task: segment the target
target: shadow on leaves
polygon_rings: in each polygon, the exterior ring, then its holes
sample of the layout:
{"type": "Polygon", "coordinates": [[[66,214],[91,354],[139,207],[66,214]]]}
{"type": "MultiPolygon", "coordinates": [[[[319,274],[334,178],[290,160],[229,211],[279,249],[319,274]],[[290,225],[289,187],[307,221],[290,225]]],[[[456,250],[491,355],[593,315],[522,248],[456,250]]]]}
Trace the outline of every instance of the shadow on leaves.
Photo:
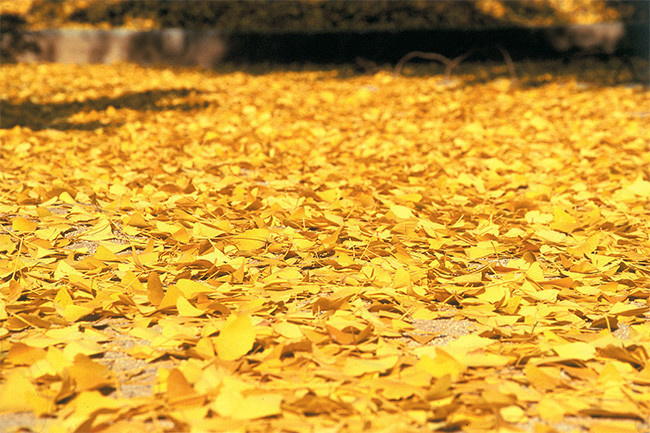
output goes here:
{"type": "Polygon", "coordinates": [[[160,103],[161,99],[176,98],[183,98],[200,92],[195,90],[185,89],[170,89],[168,90],[149,90],[141,92],[126,93],[117,97],[101,97],[84,101],[77,101],[36,103],[29,101],[17,103],[5,98],[0,99],[3,114],[0,118],[0,129],[10,129],[17,126],[38,130],[48,129],[65,130],[91,130],[109,126],[118,126],[113,122],[109,121],[106,114],[106,121],[98,120],[77,123],[69,120],[70,116],[78,113],[95,111],[100,113],[111,107],[118,109],[129,109],[141,111],[191,110],[205,108],[207,101],[197,101],[178,103],[160,103]]]}

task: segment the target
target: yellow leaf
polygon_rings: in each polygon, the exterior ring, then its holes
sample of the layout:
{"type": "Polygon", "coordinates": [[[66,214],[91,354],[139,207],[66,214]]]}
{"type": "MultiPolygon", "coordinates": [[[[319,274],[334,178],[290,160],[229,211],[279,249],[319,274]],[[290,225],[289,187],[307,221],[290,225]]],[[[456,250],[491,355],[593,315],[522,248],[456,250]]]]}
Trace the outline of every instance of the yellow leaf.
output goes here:
{"type": "Polygon", "coordinates": [[[319,197],[324,201],[329,202],[333,202],[341,197],[341,191],[338,189],[331,189],[327,190],[318,192],[319,197]]]}
{"type": "Polygon", "coordinates": [[[144,292],[145,288],[139,280],[139,277],[129,270],[122,276],[121,281],[124,288],[128,290],[134,290],[138,292],[144,292]]]}
{"type": "Polygon", "coordinates": [[[405,206],[399,205],[393,205],[391,206],[390,207],[390,211],[393,215],[399,219],[408,219],[414,217],[413,213],[411,209],[405,206]]]}
{"type": "Polygon", "coordinates": [[[494,304],[507,301],[510,296],[510,291],[507,285],[503,283],[485,287],[485,292],[476,296],[476,298],[489,302],[494,304]]]}
{"type": "Polygon", "coordinates": [[[213,131],[209,131],[205,133],[203,137],[203,142],[206,143],[213,141],[219,138],[219,134],[213,131]]]}
{"type": "Polygon", "coordinates": [[[176,240],[181,243],[187,243],[190,241],[191,237],[189,233],[186,228],[182,228],[172,234],[172,237],[176,240]]]}
{"type": "Polygon", "coordinates": [[[87,231],[82,233],[78,238],[83,240],[94,241],[102,241],[114,238],[109,220],[105,218],[101,218],[96,225],[87,231]]]}
{"type": "Polygon", "coordinates": [[[184,296],[183,292],[175,285],[171,285],[173,286],[169,286],[160,302],[158,306],[161,309],[176,306],[177,300],[179,297],[184,296]]]}
{"type": "Polygon", "coordinates": [[[103,352],[104,348],[98,343],[94,341],[88,340],[79,340],[67,343],[63,349],[63,353],[67,359],[74,360],[76,356],[80,354],[88,356],[103,352]]]}
{"type": "Polygon", "coordinates": [[[539,367],[529,362],[524,369],[524,373],[531,385],[540,390],[546,392],[544,391],[552,390],[563,385],[564,381],[558,375],[560,369],[548,367],[539,367]]]}
{"type": "Polygon", "coordinates": [[[66,191],[65,191],[61,193],[58,198],[62,203],[72,204],[76,204],[76,200],[66,191]]]}
{"type": "Polygon", "coordinates": [[[643,306],[637,306],[633,304],[618,302],[611,307],[609,314],[611,315],[632,316],[636,316],[645,312],[649,310],[650,306],[647,305],[643,306]]]}
{"type": "Polygon", "coordinates": [[[30,365],[43,358],[46,356],[46,351],[41,348],[31,347],[23,343],[15,343],[10,348],[7,354],[7,360],[14,365],[30,365]]]}
{"type": "MultiPolygon", "coordinates": [[[[193,227],[192,233],[194,237],[199,238],[205,238],[212,239],[227,233],[225,231],[215,227],[206,224],[200,223],[196,223],[193,227]]],[[[185,230],[184,228],[181,230],[185,230]]],[[[174,236],[176,237],[176,233],[174,236]]]]}
{"type": "Polygon", "coordinates": [[[194,350],[204,359],[212,359],[215,355],[214,346],[211,339],[209,337],[205,337],[198,340],[196,344],[194,350]]]}
{"type": "Polygon", "coordinates": [[[69,374],[76,384],[77,390],[85,391],[102,388],[102,387],[111,385],[113,383],[111,371],[107,366],[96,363],[87,356],[82,354],[77,354],[74,359],[74,363],[68,370],[69,374]]]}
{"type": "Polygon", "coordinates": [[[190,299],[201,293],[210,293],[213,289],[208,285],[200,282],[187,279],[181,279],[175,284],[178,288],[183,294],[184,298],[190,299]]]}
{"type": "Polygon", "coordinates": [[[244,403],[244,398],[241,393],[236,391],[230,390],[225,390],[220,393],[211,405],[211,406],[216,413],[222,417],[229,417],[244,403]]]}
{"type": "Polygon", "coordinates": [[[194,389],[186,379],[182,372],[175,368],[169,371],[167,382],[166,396],[168,400],[178,400],[197,395],[194,389]]]}
{"type": "Polygon", "coordinates": [[[139,212],[134,212],[129,218],[126,223],[128,225],[140,228],[146,228],[150,226],[150,225],[146,220],[143,215],[139,212]]]}
{"type": "Polygon", "coordinates": [[[571,233],[578,225],[577,220],[572,216],[565,211],[560,208],[556,206],[553,210],[554,221],[550,226],[551,229],[566,233],[571,233]]]}
{"type": "Polygon", "coordinates": [[[473,272],[475,273],[470,273],[461,275],[453,278],[453,281],[457,284],[462,285],[474,283],[479,283],[483,280],[483,276],[481,272],[473,272]]]}
{"type": "Polygon", "coordinates": [[[176,301],[176,305],[178,313],[182,317],[197,317],[202,315],[206,312],[195,307],[191,304],[185,298],[181,296],[176,301]]]}
{"type": "Polygon", "coordinates": [[[529,292],[530,296],[534,299],[540,301],[551,302],[555,302],[559,293],[559,290],[553,289],[546,289],[542,290],[537,290],[533,292],[529,292]]]}
{"type": "Polygon", "coordinates": [[[97,412],[107,413],[108,412],[116,412],[122,409],[128,408],[130,405],[129,401],[125,399],[120,399],[112,397],[104,396],[97,391],[86,391],[79,394],[70,405],[74,410],[73,414],[66,420],[66,424],[72,431],[76,430],[74,426],[78,426],[84,423],[97,412]]]}
{"type": "Polygon", "coordinates": [[[541,267],[538,262],[533,262],[528,269],[525,274],[528,278],[535,282],[539,282],[544,280],[544,276],[543,271],[541,267]]]}
{"type": "Polygon", "coordinates": [[[235,360],[240,358],[251,350],[255,341],[256,333],[249,316],[245,315],[235,317],[231,316],[219,334],[214,341],[218,357],[224,360],[235,360]]]}
{"type": "Polygon", "coordinates": [[[250,251],[262,248],[265,246],[269,235],[269,230],[265,229],[251,229],[245,231],[237,236],[233,237],[233,242],[237,247],[241,251],[250,251]]]}
{"type": "Polygon", "coordinates": [[[525,412],[518,406],[512,405],[505,407],[501,408],[499,412],[501,416],[506,422],[513,423],[520,423],[525,422],[526,418],[525,412]]]}
{"type": "Polygon", "coordinates": [[[69,304],[65,306],[62,314],[61,314],[64,319],[69,322],[74,322],[94,312],[94,308],[83,306],[81,305],[69,304]]]}
{"type": "Polygon", "coordinates": [[[230,416],[235,419],[246,420],[262,418],[280,414],[281,410],[281,403],[283,399],[282,395],[276,394],[253,394],[255,395],[246,396],[240,404],[231,412],[230,416]]]}
{"type": "Polygon", "coordinates": [[[279,334],[286,338],[291,339],[300,339],[304,336],[299,326],[295,324],[288,322],[283,321],[273,325],[273,329],[279,334]]]}
{"type": "Polygon", "coordinates": [[[553,349],[561,358],[570,359],[575,359],[585,361],[589,360],[594,358],[596,354],[596,350],[594,346],[588,343],[582,342],[575,342],[571,343],[563,344],[553,347],[553,349]]]}
{"type": "Polygon", "coordinates": [[[473,260],[479,258],[483,257],[488,256],[495,253],[495,245],[491,242],[479,242],[477,246],[472,246],[466,249],[465,252],[469,259],[473,260]]]}
{"type": "Polygon", "coordinates": [[[164,293],[162,283],[157,273],[152,271],[148,278],[147,287],[147,293],[148,299],[152,305],[159,306],[164,296],[164,293]]]}
{"type": "Polygon", "coordinates": [[[626,193],[628,192],[631,194],[641,197],[646,197],[650,198],[650,182],[644,180],[640,175],[634,182],[623,189],[626,193]]]}
{"type": "Polygon", "coordinates": [[[419,308],[419,309],[415,311],[412,315],[412,319],[417,320],[434,320],[439,318],[440,317],[440,313],[436,311],[432,311],[427,308],[419,308]]]}
{"type": "Polygon", "coordinates": [[[20,216],[13,219],[12,224],[12,230],[19,232],[34,232],[38,226],[38,224],[23,217],[20,216]]]}
{"type": "Polygon", "coordinates": [[[554,399],[552,395],[547,395],[542,398],[539,402],[537,407],[537,411],[540,417],[545,421],[551,423],[556,423],[561,421],[564,417],[567,409],[561,402],[554,399]]]}
{"type": "Polygon", "coordinates": [[[304,275],[300,272],[299,268],[293,267],[288,267],[275,272],[268,277],[263,280],[266,284],[276,281],[299,281],[304,279],[304,275]]]}
{"type": "Polygon", "coordinates": [[[567,237],[566,233],[562,233],[554,230],[539,229],[535,233],[539,238],[545,241],[553,243],[560,243],[564,241],[567,237]]]}
{"type": "Polygon", "coordinates": [[[455,358],[464,365],[470,367],[502,367],[516,360],[516,357],[488,353],[482,350],[477,350],[476,352],[468,353],[463,355],[459,355],[455,358]]]}
{"type": "Polygon", "coordinates": [[[351,376],[360,376],[367,373],[382,373],[394,367],[398,360],[398,356],[389,356],[381,359],[370,359],[350,358],[346,359],[343,369],[343,374],[351,376]]]}
{"type": "Polygon", "coordinates": [[[548,128],[548,127],[552,125],[544,118],[539,116],[536,116],[529,119],[529,124],[534,128],[539,131],[541,131],[548,128]]]}
{"type": "Polygon", "coordinates": [[[591,236],[580,245],[574,248],[570,247],[567,247],[567,252],[571,253],[575,257],[582,257],[586,254],[594,252],[601,242],[603,237],[602,233],[597,233],[591,236]]]}
{"type": "Polygon", "coordinates": [[[440,378],[448,374],[455,380],[459,378],[461,374],[465,371],[465,366],[459,362],[445,351],[437,347],[433,358],[424,354],[416,364],[415,367],[428,373],[437,378],[440,378]]]}
{"type": "Polygon", "coordinates": [[[398,268],[395,272],[393,279],[393,287],[398,288],[409,287],[411,284],[410,274],[406,269],[402,268],[398,268]]]}
{"type": "Polygon", "coordinates": [[[28,411],[29,412],[34,412],[38,415],[45,414],[53,409],[53,404],[46,398],[39,393],[28,377],[28,370],[24,369],[16,369],[3,373],[5,382],[0,385],[0,413],[8,413],[28,411]]]}
{"type": "Polygon", "coordinates": [[[100,244],[97,248],[96,252],[94,256],[97,259],[101,261],[118,261],[120,260],[114,253],[104,246],[105,245],[100,244]]]}

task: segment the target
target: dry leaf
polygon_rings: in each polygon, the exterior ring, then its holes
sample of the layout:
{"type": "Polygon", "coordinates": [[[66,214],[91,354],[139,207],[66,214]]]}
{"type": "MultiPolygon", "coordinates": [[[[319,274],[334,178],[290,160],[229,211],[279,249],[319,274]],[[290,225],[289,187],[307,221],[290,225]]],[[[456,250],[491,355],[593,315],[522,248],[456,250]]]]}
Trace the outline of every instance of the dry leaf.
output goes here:
{"type": "Polygon", "coordinates": [[[250,317],[245,315],[231,316],[214,341],[217,354],[220,359],[227,360],[235,360],[240,358],[251,350],[255,341],[255,330],[252,324],[250,317]]]}

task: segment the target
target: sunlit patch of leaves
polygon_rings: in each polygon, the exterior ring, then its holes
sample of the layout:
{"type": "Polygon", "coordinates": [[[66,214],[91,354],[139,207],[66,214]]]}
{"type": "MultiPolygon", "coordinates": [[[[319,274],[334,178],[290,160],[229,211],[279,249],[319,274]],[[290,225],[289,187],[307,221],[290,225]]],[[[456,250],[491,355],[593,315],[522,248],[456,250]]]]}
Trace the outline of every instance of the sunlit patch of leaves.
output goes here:
{"type": "Polygon", "coordinates": [[[3,169],[0,175],[0,410],[5,414],[32,412],[39,417],[35,428],[65,431],[312,431],[489,430],[576,422],[595,431],[646,429],[650,391],[649,344],[650,129],[641,113],[649,98],[643,88],[585,86],[572,80],[553,80],[534,88],[513,87],[504,78],[451,85],[442,76],[394,77],[388,73],[342,79],[331,72],[216,73],[143,69],[133,66],[3,66],[2,94],[15,111],[0,131],[3,169]]]}

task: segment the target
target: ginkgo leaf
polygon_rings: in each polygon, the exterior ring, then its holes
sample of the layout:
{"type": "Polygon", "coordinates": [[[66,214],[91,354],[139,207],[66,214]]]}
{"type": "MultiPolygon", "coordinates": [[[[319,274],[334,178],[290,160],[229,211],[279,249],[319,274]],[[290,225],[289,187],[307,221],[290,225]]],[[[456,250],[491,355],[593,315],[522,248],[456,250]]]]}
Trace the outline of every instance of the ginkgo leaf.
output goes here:
{"type": "Polygon", "coordinates": [[[269,235],[269,231],[265,229],[251,229],[245,231],[238,235],[233,238],[233,242],[240,250],[245,251],[249,251],[258,249],[263,248],[266,244],[269,235]]]}
{"type": "Polygon", "coordinates": [[[566,239],[566,234],[555,230],[538,229],[535,233],[540,238],[545,241],[556,243],[560,243],[566,239]]]}
{"type": "Polygon", "coordinates": [[[196,344],[194,348],[197,353],[205,359],[212,359],[215,355],[215,351],[214,346],[211,339],[207,337],[203,337],[196,344]]]}
{"type": "Polygon", "coordinates": [[[231,417],[235,419],[248,420],[267,417],[280,414],[281,410],[281,403],[283,399],[282,395],[278,394],[253,394],[255,395],[246,396],[241,402],[230,414],[231,417]]]}
{"type": "Polygon", "coordinates": [[[160,278],[156,272],[152,272],[149,276],[147,283],[147,295],[150,302],[154,305],[159,306],[164,296],[164,292],[162,284],[160,278]]]}
{"type": "Polygon", "coordinates": [[[230,417],[238,408],[242,406],[245,400],[242,394],[236,391],[229,390],[220,393],[214,401],[212,405],[213,410],[221,416],[224,417],[230,417]]]}
{"type": "Polygon", "coordinates": [[[103,245],[100,244],[97,248],[97,250],[94,256],[96,258],[99,260],[104,261],[119,261],[119,258],[111,251],[103,245]]]}
{"type": "Polygon", "coordinates": [[[31,365],[38,361],[46,356],[47,352],[41,348],[35,347],[31,347],[23,343],[16,343],[12,345],[7,353],[7,360],[16,366],[23,365],[31,365]]]}
{"type": "Polygon", "coordinates": [[[416,365],[416,368],[423,370],[432,375],[433,377],[440,378],[446,375],[450,375],[455,380],[459,378],[461,374],[465,371],[466,367],[445,351],[441,349],[437,349],[433,359],[427,355],[422,356],[416,365]]]}
{"type": "Polygon", "coordinates": [[[550,395],[549,395],[539,401],[538,412],[541,418],[547,422],[551,423],[558,422],[563,418],[567,411],[565,406],[560,402],[556,400],[550,395]]]}
{"type": "Polygon", "coordinates": [[[206,293],[212,290],[210,287],[205,284],[200,282],[187,279],[181,279],[177,282],[177,286],[186,298],[190,299],[200,293],[206,293]]]}
{"type": "Polygon", "coordinates": [[[535,282],[539,282],[544,280],[544,276],[543,271],[541,267],[538,262],[533,262],[529,268],[526,272],[526,276],[535,282]]]}
{"type": "Polygon", "coordinates": [[[79,239],[90,241],[103,241],[111,239],[114,237],[111,229],[110,222],[106,219],[100,219],[98,223],[88,230],[79,235],[79,239]]]}
{"type": "Polygon", "coordinates": [[[612,315],[631,316],[640,314],[649,310],[650,306],[640,306],[618,302],[612,306],[609,312],[612,315]]]}
{"type": "Polygon", "coordinates": [[[149,226],[151,226],[150,225],[142,214],[138,212],[132,214],[125,224],[140,228],[145,228],[149,226]]]}
{"type": "Polygon", "coordinates": [[[494,304],[505,301],[510,297],[510,291],[506,285],[502,284],[497,284],[485,288],[485,292],[476,296],[478,298],[494,304]]]}
{"type": "Polygon", "coordinates": [[[40,393],[28,378],[25,370],[13,370],[6,375],[4,383],[0,383],[0,412],[5,413],[32,411],[39,415],[49,413],[53,407],[53,403],[40,393]]]}
{"type": "Polygon", "coordinates": [[[554,219],[550,226],[551,229],[566,233],[571,233],[578,225],[577,220],[566,211],[556,206],[553,209],[553,215],[554,219]]]}
{"type": "Polygon", "coordinates": [[[530,383],[537,388],[543,391],[551,390],[563,385],[564,381],[559,376],[559,370],[556,375],[550,374],[549,369],[544,369],[529,363],[524,369],[524,374],[530,383]]]}
{"type": "Polygon", "coordinates": [[[580,245],[574,248],[568,246],[566,250],[576,257],[582,257],[586,254],[592,253],[600,245],[603,235],[599,233],[597,233],[591,236],[580,245]]]}
{"type": "MultiPolygon", "coordinates": [[[[193,228],[193,236],[200,238],[215,238],[227,233],[222,229],[205,224],[201,223],[196,223],[193,228]]],[[[176,237],[180,236],[177,231],[174,235],[176,237]]],[[[189,240],[185,234],[183,239],[187,238],[189,240]]],[[[179,231],[185,229],[181,228],[179,231]]]]}
{"type": "Polygon", "coordinates": [[[650,197],[650,181],[645,181],[640,175],[635,181],[622,190],[636,196],[647,198],[645,197],[650,197]]]}
{"type": "Polygon", "coordinates": [[[103,351],[102,345],[96,342],[89,339],[82,340],[77,340],[69,341],[63,349],[63,353],[68,360],[74,360],[79,354],[89,356],[97,354],[103,351]]]}
{"type": "Polygon", "coordinates": [[[518,406],[512,405],[500,409],[500,414],[503,419],[507,422],[512,423],[521,423],[526,421],[526,415],[523,409],[518,406]]]}
{"type": "Polygon", "coordinates": [[[79,394],[72,403],[72,407],[74,408],[73,423],[80,425],[87,421],[92,415],[101,412],[116,412],[122,409],[129,407],[128,400],[124,399],[118,399],[104,396],[97,391],[86,391],[79,394]]]}
{"type": "Polygon", "coordinates": [[[221,330],[219,334],[214,341],[217,355],[220,359],[227,360],[235,360],[240,358],[251,350],[255,341],[256,333],[249,316],[243,315],[238,316],[232,316],[221,330]]]}
{"type": "Polygon", "coordinates": [[[582,361],[586,361],[592,359],[596,354],[596,348],[591,344],[578,341],[579,342],[563,344],[553,347],[553,349],[560,357],[570,359],[577,359],[582,361]]]}
{"type": "Polygon", "coordinates": [[[193,306],[185,297],[179,296],[176,301],[177,310],[180,316],[185,317],[197,317],[203,315],[205,312],[193,306]]]}
{"type": "Polygon", "coordinates": [[[390,212],[396,217],[400,219],[406,219],[411,218],[414,216],[412,210],[409,208],[405,206],[399,205],[392,205],[390,208],[390,212]]]}
{"type": "Polygon", "coordinates": [[[177,369],[172,369],[167,376],[167,386],[166,397],[170,400],[176,400],[194,396],[196,395],[194,388],[189,383],[183,374],[177,369]]]}
{"type": "Polygon", "coordinates": [[[347,375],[354,376],[359,376],[368,373],[375,373],[373,372],[381,373],[395,366],[395,365],[398,360],[398,356],[390,356],[380,359],[365,359],[351,358],[347,359],[343,367],[342,372],[347,375]]]}
{"type": "Polygon", "coordinates": [[[402,268],[396,270],[393,279],[393,286],[396,288],[407,287],[411,285],[411,280],[409,272],[402,268]]]}
{"type": "Polygon", "coordinates": [[[80,319],[93,313],[94,308],[81,305],[71,304],[65,306],[63,311],[62,316],[66,321],[70,322],[74,322],[80,319]]]}
{"type": "Polygon", "coordinates": [[[77,354],[74,359],[74,363],[68,370],[71,377],[75,382],[77,389],[81,391],[85,391],[102,388],[113,384],[112,375],[108,367],[97,363],[93,361],[87,356],[82,354],[77,354]]]}
{"type": "Polygon", "coordinates": [[[176,306],[178,298],[184,296],[184,293],[175,285],[168,287],[158,305],[159,308],[166,308],[176,306]]]}
{"type": "Polygon", "coordinates": [[[299,339],[303,337],[303,334],[299,325],[287,322],[281,322],[274,325],[273,329],[281,335],[287,338],[292,339],[299,339]]]}
{"type": "Polygon", "coordinates": [[[12,229],[18,232],[32,232],[36,230],[39,224],[20,216],[13,219],[12,224],[12,229]]]}

